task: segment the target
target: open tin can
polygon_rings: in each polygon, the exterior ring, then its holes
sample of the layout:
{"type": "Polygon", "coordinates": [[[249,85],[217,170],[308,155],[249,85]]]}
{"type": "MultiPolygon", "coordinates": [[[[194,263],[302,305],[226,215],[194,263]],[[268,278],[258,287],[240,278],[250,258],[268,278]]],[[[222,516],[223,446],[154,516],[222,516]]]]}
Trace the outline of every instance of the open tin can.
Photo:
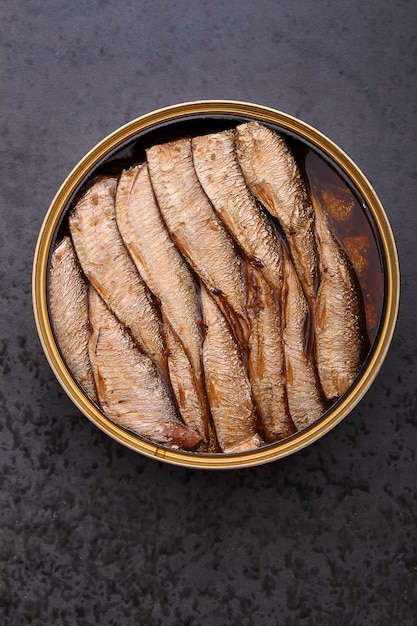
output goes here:
{"type": "Polygon", "coordinates": [[[78,163],[59,189],[47,213],[38,238],[33,267],[33,301],[36,324],[44,351],[52,369],[62,387],[81,412],[105,433],[132,450],[169,463],[190,467],[212,469],[232,469],[266,463],[295,453],[324,435],[346,417],[364,396],[380,370],[391,341],[398,311],[400,284],[398,260],[394,239],[386,214],[372,186],[351,159],[327,137],[307,124],[289,115],[261,105],[231,101],[199,101],[175,105],[146,114],[122,126],[100,142],[78,163]],[[48,275],[52,250],[63,229],[69,212],[91,180],[101,174],[120,174],[122,170],[145,159],[145,151],[149,147],[185,136],[193,136],[233,128],[240,123],[255,120],[281,133],[287,140],[310,185],[319,189],[323,197],[332,193],[334,211],[330,216],[331,224],[338,239],[353,254],[365,304],[367,327],[371,347],[357,378],[345,394],[337,400],[321,418],[308,427],[285,439],[245,452],[232,454],[187,452],[156,445],[115,424],[88,398],[74,379],[62,356],[52,328],[48,300],[48,275]]]}

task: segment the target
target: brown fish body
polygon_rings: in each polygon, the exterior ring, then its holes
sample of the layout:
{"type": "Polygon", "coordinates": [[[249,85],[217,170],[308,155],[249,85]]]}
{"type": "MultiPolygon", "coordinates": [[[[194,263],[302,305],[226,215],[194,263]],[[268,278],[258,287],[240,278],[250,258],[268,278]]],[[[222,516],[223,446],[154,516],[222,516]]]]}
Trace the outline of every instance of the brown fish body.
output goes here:
{"type": "Polygon", "coordinates": [[[160,321],[150,293],[129,256],[118,231],[115,216],[115,199],[117,178],[103,178],[98,181],[82,196],[69,218],[70,229],[77,255],[84,273],[122,324],[126,327],[142,351],[152,357],[166,374],[167,369],[163,342],[160,330],[160,321]]]}
{"type": "Polygon", "coordinates": [[[237,159],[233,131],[224,131],[219,133],[196,137],[192,140],[193,160],[198,177],[203,188],[220,218],[232,236],[249,259],[257,264],[272,287],[280,291],[282,284],[282,260],[281,243],[275,231],[265,213],[261,210],[247,186],[237,159]]]}
{"type": "Polygon", "coordinates": [[[215,439],[211,430],[209,411],[202,377],[204,373],[200,372],[200,378],[197,378],[183,345],[171,328],[169,322],[165,322],[166,339],[168,352],[168,365],[171,384],[176,398],[178,408],[185,424],[199,433],[204,441],[207,451],[213,451],[213,443],[215,439]]]}
{"type": "Polygon", "coordinates": [[[365,358],[368,346],[363,300],[359,284],[350,260],[330,230],[324,213],[320,205],[315,203],[317,239],[319,254],[320,285],[318,290],[315,317],[316,360],[321,383],[325,396],[329,399],[338,397],[345,393],[354,381],[365,358]]]}
{"type": "Polygon", "coordinates": [[[206,332],[203,348],[206,386],[212,417],[216,432],[218,442],[222,451],[227,453],[247,451],[259,447],[263,443],[257,432],[257,420],[249,383],[239,350],[230,330],[229,326],[217,305],[207,290],[203,288],[202,293],[203,317],[206,328],[206,332]]]}
{"type": "Polygon", "coordinates": [[[199,322],[199,309],[197,285],[187,265],[169,235],[157,205],[149,178],[147,164],[122,173],[116,196],[116,216],[117,224],[123,240],[140,274],[149,288],[157,297],[164,317],[168,319],[173,330],[183,345],[197,376],[201,376],[202,364],[202,334],[199,322]],[[131,185],[124,182],[134,178],[131,185]],[[128,194],[123,191],[129,189],[128,194]]]}
{"type": "Polygon", "coordinates": [[[314,228],[314,213],[297,165],[284,138],[272,130],[257,122],[251,122],[238,125],[235,132],[238,159],[247,184],[251,191],[274,217],[278,219],[285,234],[294,264],[305,293],[309,300],[313,299],[316,293],[318,281],[317,256],[314,228]]]}
{"type": "Polygon", "coordinates": [[[97,397],[88,352],[89,330],[87,295],[87,286],[83,277],[73,246],[69,237],[64,237],[52,254],[48,282],[50,312],[52,324],[59,347],[64,358],[75,379],[90,399],[97,403],[97,397]]]}
{"type": "Polygon", "coordinates": [[[280,304],[278,295],[270,286],[257,268],[249,267],[249,276],[248,280],[249,290],[249,309],[250,328],[248,366],[253,395],[262,423],[266,442],[273,442],[293,434],[296,430],[290,416],[285,383],[285,367],[280,314],[280,304]]]}
{"type": "Polygon", "coordinates": [[[284,251],[284,283],[282,303],[283,336],[286,376],[286,385],[289,409],[292,420],[298,430],[305,428],[321,417],[327,408],[323,397],[318,374],[312,353],[306,351],[306,336],[310,314],[308,304],[293,264],[287,253],[284,251]]]}
{"type": "Polygon", "coordinates": [[[247,334],[245,305],[246,295],[241,262],[234,249],[233,241],[227,233],[201,186],[194,168],[190,139],[182,139],[171,143],[154,146],[147,151],[147,157],[152,186],[165,222],[173,240],[190,265],[210,291],[216,296],[226,315],[230,312],[235,314],[243,336],[247,334]]]}
{"type": "Polygon", "coordinates": [[[94,289],[89,289],[89,312],[92,331],[89,343],[89,353],[100,404],[105,415],[115,423],[140,435],[158,444],[162,444],[176,448],[194,449],[201,443],[201,435],[194,430],[183,424],[179,420],[171,397],[158,369],[150,357],[142,353],[94,289]]]}
{"type": "Polygon", "coordinates": [[[188,266],[171,239],[164,223],[155,199],[149,177],[147,164],[123,172],[119,181],[116,197],[116,221],[123,240],[140,274],[152,292],[157,297],[165,324],[168,353],[168,364],[171,381],[184,422],[197,429],[207,442],[209,437],[209,413],[203,383],[202,349],[203,339],[201,329],[197,285],[188,266]]]}

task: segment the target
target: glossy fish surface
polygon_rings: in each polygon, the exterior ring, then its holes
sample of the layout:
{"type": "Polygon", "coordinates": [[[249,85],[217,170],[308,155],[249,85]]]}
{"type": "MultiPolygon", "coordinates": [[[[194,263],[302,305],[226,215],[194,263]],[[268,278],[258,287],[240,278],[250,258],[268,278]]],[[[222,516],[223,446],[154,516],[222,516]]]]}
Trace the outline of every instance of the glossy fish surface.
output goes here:
{"type": "Polygon", "coordinates": [[[87,296],[87,286],[83,276],[70,238],[66,235],[52,253],[48,281],[49,301],[52,324],[59,347],[66,362],[74,377],[90,399],[96,402],[97,398],[88,352],[89,328],[87,296]]]}
{"type": "Polygon", "coordinates": [[[306,350],[308,328],[310,314],[307,301],[296,272],[291,260],[286,252],[284,252],[284,284],[282,302],[282,327],[286,376],[286,385],[289,408],[292,420],[298,430],[305,428],[321,417],[324,413],[327,407],[323,397],[318,374],[312,353],[306,350]]]}
{"type": "Polygon", "coordinates": [[[99,401],[106,416],[117,424],[138,434],[158,444],[187,449],[195,449],[201,441],[201,435],[181,422],[178,418],[173,402],[157,368],[151,358],[141,352],[98,294],[93,287],[89,289],[89,313],[92,330],[89,343],[89,353],[94,375],[99,401]]]}
{"type": "Polygon", "coordinates": [[[185,424],[199,433],[208,448],[211,440],[209,414],[201,371],[198,380],[183,345],[176,334],[172,330],[168,321],[165,325],[166,338],[168,353],[168,365],[171,384],[177,401],[177,405],[185,424]]]}
{"type": "Polygon", "coordinates": [[[187,264],[170,237],[158,208],[149,179],[147,164],[122,173],[116,196],[116,218],[118,227],[127,248],[142,277],[152,292],[157,298],[164,317],[168,319],[173,331],[181,342],[193,368],[200,377],[202,366],[202,334],[199,322],[199,309],[197,285],[187,264]],[[125,193],[127,187],[129,192],[125,193]]]}
{"type": "Polygon", "coordinates": [[[257,431],[257,418],[251,392],[250,384],[243,364],[241,355],[227,323],[219,308],[207,290],[203,288],[202,293],[203,316],[206,332],[203,347],[203,351],[206,386],[212,417],[220,447],[223,452],[229,453],[246,451],[259,447],[263,442],[257,431]]]}
{"type": "Polygon", "coordinates": [[[165,373],[167,368],[162,337],[160,331],[160,321],[150,293],[129,256],[121,238],[116,222],[115,213],[116,177],[99,179],[81,198],[69,217],[70,230],[77,255],[84,273],[122,324],[126,327],[143,352],[150,355],[165,373]]]}
{"type": "Polygon", "coordinates": [[[314,226],[314,212],[298,167],[285,139],[273,130],[257,122],[249,122],[237,126],[235,133],[238,160],[248,186],[252,192],[272,215],[277,218],[285,234],[294,264],[306,296],[311,300],[315,297],[318,281],[318,268],[314,226]]]}
{"type": "Polygon", "coordinates": [[[296,430],[290,416],[285,383],[285,364],[282,337],[279,296],[270,286],[259,269],[255,267],[248,268],[250,334],[249,343],[248,370],[254,399],[256,403],[262,424],[266,442],[272,442],[293,434],[296,430]]]}
{"type": "Polygon", "coordinates": [[[270,221],[248,189],[237,159],[233,131],[225,131],[218,133],[196,137],[192,139],[193,161],[198,177],[203,188],[220,218],[249,260],[259,266],[272,287],[280,290],[282,283],[282,260],[281,243],[270,221]]]}
{"type": "Polygon", "coordinates": [[[202,346],[203,340],[201,328],[197,284],[187,264],[170,237],[157,205],[149,177],[147,163],[122,172],[116,195],[116,221],[123,240],[141,276],[157,299],[164,320],[168,345],[168,363],[171,380],[185,423],[194,425],[207,440],[209,416],[203,383],[202,346]]]}
{"type": "Polygon", "coordinates": [[[369,345],[367,334],[363,300],[359,284],[350,260],[330,230],[325,213],[319,203],[315,202],[317,238],[319,254],[320,285],[318,290],[315,315],[316,357],[321,384],[326,397],[330,399],[343,395],[354,381],[365,358],[369,345]]]}
{"type": "Polygon", "coordinates": [[[242,265],[235,251],[233,242],[214,210],[199,182],[193,163],[190,139],[181,139],[170,143],[154,146],[147,151],[147,159],[152,186],[162,215],[174,242],[193,269],[210,291],[225,305],[223,310],[226,315],[229,308],[237,317],[244,336],[246,331],[245,317],[246,297],[242,265]]]}

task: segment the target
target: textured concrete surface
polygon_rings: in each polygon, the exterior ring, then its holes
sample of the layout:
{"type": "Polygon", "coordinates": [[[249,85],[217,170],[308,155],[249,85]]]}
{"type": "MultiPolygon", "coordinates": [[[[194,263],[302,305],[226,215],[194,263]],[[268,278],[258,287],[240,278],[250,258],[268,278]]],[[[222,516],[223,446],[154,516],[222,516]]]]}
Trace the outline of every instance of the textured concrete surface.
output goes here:
{"type": "Polygon", "coordinates": [[[417,44],[415,3],[410,0],[305,2],[263,0],[118,2],[106,0],[3,0],[0,9],[1,140],[0,197],[0,317],[0,623],[14,626],[54,624],[233,625],[346,625],[411,626],[416,621],[416,371],[417,339],[415,317],[417,44]],[[37,235],[47,209],[62,180],[83,155],[105,135],[127,121],[160,106],[204,98],[240,99],[266,104],[299,117],[327,134],[357,162],[376,188],[397,237],[402,271],[402,306],[392,346],[378,379],[361,403],[341,425],[302,453],[267,466],[219,474],[180,469],[143,458],[107,438],[74,408],[52,375],[38,340],[31,307],[31,266],[37,235]]]}

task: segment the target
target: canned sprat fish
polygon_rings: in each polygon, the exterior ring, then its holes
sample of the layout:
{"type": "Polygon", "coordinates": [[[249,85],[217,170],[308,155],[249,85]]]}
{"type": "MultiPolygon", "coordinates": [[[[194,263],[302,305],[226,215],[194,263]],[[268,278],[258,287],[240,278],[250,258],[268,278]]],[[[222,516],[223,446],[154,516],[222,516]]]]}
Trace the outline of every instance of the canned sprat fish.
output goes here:
{"type": "Polygon", "coordinates": [[[203,101],[176,105],[142,116],[112,133],[88,153],[66,179],[51,204],[40,233],[34,261],[33,292],[35,316],[42,345],[55,375],[76,406],[103,431],[131,449],[171,463],[199,468],[228,468],[252,466],[287,456],[314,442],[341,421],[363,397],[380,369],[393,335],[399,300],[399,271],[394,239],[384,211],[371,185],[347,155],[320,132],[288,115],[263,106],[241,102],[203,101]]]}

